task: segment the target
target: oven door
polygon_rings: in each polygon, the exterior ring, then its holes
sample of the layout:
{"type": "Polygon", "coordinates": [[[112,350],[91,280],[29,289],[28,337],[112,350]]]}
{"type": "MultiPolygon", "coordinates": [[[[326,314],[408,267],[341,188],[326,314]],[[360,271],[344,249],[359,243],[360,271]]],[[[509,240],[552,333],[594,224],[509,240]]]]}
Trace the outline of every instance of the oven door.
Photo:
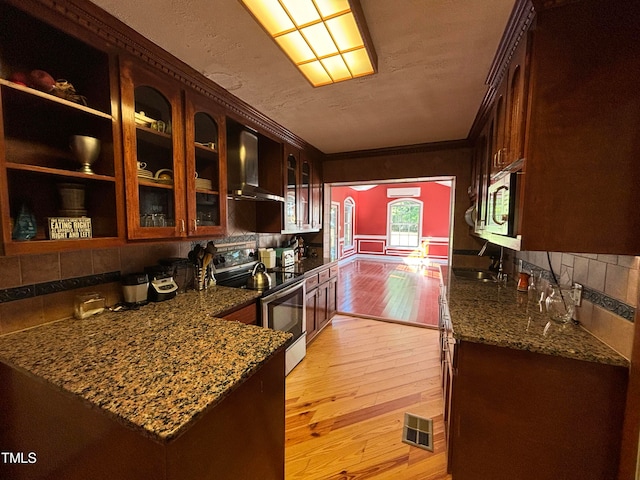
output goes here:
{"type": "Polygon", "coordinates": [[[262,326],[276,330],[292,333],[293,337],[288,344],[290,346],[298,341],[301,337],[306,336],[305,281],[300,281],[272,294],[267,295],[261,299],[261,318],[262,326]]]}

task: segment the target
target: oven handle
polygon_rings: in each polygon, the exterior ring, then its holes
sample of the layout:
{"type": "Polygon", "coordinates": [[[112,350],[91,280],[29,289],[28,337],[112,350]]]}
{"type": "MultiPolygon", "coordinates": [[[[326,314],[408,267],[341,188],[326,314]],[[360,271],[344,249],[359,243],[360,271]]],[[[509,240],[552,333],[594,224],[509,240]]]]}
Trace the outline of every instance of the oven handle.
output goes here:
{"type": "Polygon", "coordinates": [[[283,297],[289,294],[302,286],[304,292],[305,281],[302,277],[301,280],[296,282],[292,285],[282,290],[270,295],[263,297],[261,300],[262,303],[266,303],[283,297]]]}

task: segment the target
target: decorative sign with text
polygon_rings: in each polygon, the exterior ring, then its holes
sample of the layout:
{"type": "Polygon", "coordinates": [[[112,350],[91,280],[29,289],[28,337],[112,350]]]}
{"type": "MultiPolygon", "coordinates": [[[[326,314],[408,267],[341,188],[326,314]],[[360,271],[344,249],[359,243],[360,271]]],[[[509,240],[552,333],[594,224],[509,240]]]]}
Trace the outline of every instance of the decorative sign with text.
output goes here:
{"type": "Polygon", "coordinates": [[[91,218],[87,217],[49,217],[49,240],[74,239],[85,239],[92,238],[92,231],[91,218]]]}

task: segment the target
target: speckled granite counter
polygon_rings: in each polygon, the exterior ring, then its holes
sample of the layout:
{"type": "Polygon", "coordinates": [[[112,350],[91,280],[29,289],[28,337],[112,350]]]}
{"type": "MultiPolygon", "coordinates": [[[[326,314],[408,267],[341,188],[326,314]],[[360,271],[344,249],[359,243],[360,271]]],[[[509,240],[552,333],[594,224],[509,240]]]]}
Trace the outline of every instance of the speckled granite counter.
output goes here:
{"type": "Polygon", "coordinates": [[[581,327],[570,324],[561,324],[551,321],[547,315],[540,312],[538,303],[525,294],[518,293],[512,281],[503,287],[491,282],[486,283],[456,278],[443,266],[442,271],[444,284],[448,286],[448,303],[455,339],[486,344],[606,364],[628,367],[629,361],[581,327]]]}
{"type": "Polygon", "coordinates": [[[204,292],[188,292],[166,302],[152,303],[135,311],[109,312],[84,320],[69,319],[0,337],[0,359],[5,363],[49,382],[62,390],[69,392],[104,410],[121,422],[160,442],[175,438],[205,412],[216,405],[254,372],[286,343],[290,334],[215,318],[220,313],[256,299],[258,292],[215,286],[204,292]]]}
{"type": "Polygon", "coordinates": [[[314,258],[306,258],[295,264],[293,271],[300,274],[305,274],[310,272],[315,269],[330,265],[337,264],[337,260],[333,260],[329,258],[316,257],[314,258]]]}

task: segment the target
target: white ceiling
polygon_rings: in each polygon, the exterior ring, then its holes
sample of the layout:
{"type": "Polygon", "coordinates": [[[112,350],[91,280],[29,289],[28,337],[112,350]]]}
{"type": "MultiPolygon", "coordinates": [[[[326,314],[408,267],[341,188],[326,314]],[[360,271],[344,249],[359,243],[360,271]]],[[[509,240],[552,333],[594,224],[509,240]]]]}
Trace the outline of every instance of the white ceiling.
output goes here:
{"type": "Polygon", "coordinates": [[[92,0],[98,5],[152,41],[275,121],[325,153],[330,153],[466,139],[486,90],[486,77],[515,0],[360,0],[378,57],[378,74],[333,85],[313,88],[237,0],[92,0]]]}

